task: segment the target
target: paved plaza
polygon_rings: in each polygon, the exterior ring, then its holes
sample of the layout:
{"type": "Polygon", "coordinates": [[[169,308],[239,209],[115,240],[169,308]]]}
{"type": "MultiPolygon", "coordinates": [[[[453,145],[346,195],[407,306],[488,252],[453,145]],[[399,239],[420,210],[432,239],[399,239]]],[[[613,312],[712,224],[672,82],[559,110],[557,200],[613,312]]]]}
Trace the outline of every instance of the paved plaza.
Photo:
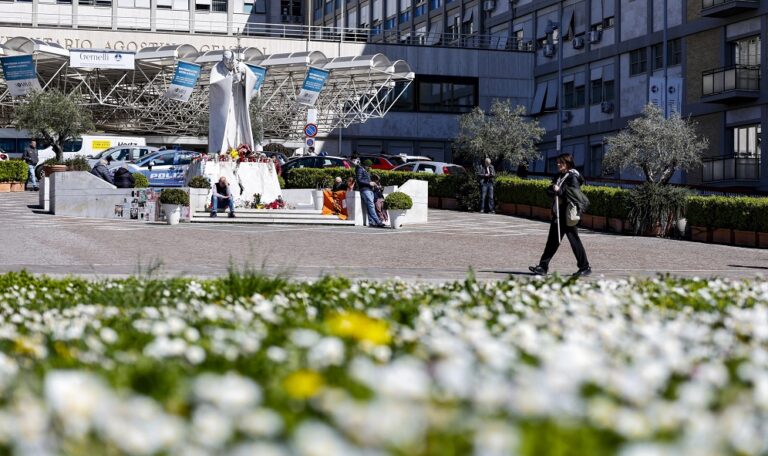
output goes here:
{"type": "MultiPolygon", "coordinates": [[[[26,269],[34,273],[63,274],[80,274],[97,277],[131,274],[161,266],[155,271],[167,276],[193,275],[207,277],[226,273],[230,265],[307,278],[336,273],[351,277],[441,280],[460,279],[472,268],[480,279],[504,279],[511,275],[528,277],[527,266],[536,263],[545,243],[549,224],[510,216],[430,210],[428,225],[405,227],[398,231],[372,228],[274,225],[216,225],[182,224],[174,226],[133,222],[63,217],[42,213],[37,206],[37,193],[0,193],[0,228],[2,235],[0,254],[0,272],[26,269]]],[[[654,238],[623,236],[580,230],[596,277],[651,276],[661,272],[684,276],[745,278],[765,275],[768,270],[768,251],[654,238]]],[[[550,271],[568,275],[577,269],[570,247],[566,241],[551,264],[550,271]]]]}

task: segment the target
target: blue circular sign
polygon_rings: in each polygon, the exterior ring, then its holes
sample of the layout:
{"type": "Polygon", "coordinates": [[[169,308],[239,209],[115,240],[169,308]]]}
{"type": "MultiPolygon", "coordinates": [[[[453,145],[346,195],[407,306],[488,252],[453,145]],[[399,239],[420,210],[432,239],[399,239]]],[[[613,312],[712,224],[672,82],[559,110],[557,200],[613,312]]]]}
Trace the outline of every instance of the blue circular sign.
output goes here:
{"type": "Polygon", "coordinates": [[[311,147],[315,145],[314,144],[315,140],[312,138],[307,138],[306,141],[306,145],[307,147],[311,147]]]}
{"type": "Polygon", "coordinates": [[[313,123],[308,123],[304,128],[304,132],[305,136],[310,137],[314,137],[318,134],[318,129],[317,125],[313,123]]]}

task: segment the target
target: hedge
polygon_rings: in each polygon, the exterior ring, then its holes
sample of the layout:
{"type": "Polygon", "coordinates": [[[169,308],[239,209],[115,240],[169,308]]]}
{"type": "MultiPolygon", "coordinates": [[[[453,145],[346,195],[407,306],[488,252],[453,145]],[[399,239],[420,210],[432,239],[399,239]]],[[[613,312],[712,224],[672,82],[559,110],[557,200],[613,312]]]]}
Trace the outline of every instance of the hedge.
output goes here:
{"type": "MultiPolygon", "coordinates": [[[[705,196],[690,196],[687,202],[686,217],[690,226],[700,226],[710,228],[727,228],[748,231],[768,232],[768,198],[705,196]]],[[[545,191],[550,184],[549,180],[523,179],[513,176],[499,176],[496,180],[494,191],[497,203],[513,203],[548,208],[552,203],[545,191]]],[[[372,170],[371,172],[380,176],[383,185],[401,185],[409,179],[427,180],[429,188],[429,197],[457,198],[458,190],[465,179],[473,177],[392,171],[372,170]]],[[[629,209],[629,190],[620,188],[584,185],[582,189],[591,202],[587,214],[627,220],[629,209]]],[[[304,168],[291,171],[286,178],[286,188],[315,188],[318,182],[332,183],[336,175],[345,179],[350,176],[354,177],[354,169],[336,168],[317,169],[304,168]]]]}
{"type": "Polygon", "coordinates": [[[5,161],[0,161],[0,182],[26,182],[28,175],[28,167],[26,163],[20,160],[9,160],[5,161]]]}

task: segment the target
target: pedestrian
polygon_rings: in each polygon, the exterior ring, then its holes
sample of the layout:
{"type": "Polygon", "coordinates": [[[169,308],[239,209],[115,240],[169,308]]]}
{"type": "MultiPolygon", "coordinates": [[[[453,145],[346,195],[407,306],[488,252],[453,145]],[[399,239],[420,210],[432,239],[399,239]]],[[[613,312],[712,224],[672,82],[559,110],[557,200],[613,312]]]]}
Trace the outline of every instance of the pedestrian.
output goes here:
{"type": "Polygon", "coordinates": [[[114,185],[114,181],[112,175],[111,175],[107,166],[109,164],[109,160],[105,159],[100,159],[98,163],[92,168],[91,173],[96,176],[109,183],[114,185]]]}
{"type": "Polygon", "coordinates": [[[530,271],[537,275],[547,275],[549,263],[559,248],[563,235],[567,236],[577,261],[578,271],[572,276],[589,276],[592,271],[584,248],[577,231],[578,218],[590,203],[581,190],[581,185],[586,181],[575,168],[572,155],[565,153],[558,156],[556,162],[558,173],[552,180],[552,185],[548,188],[547,194],[554,199],[552,209],[554,218],[550,226],[546,246],[538,265],[529,267],[530,271]],[[571,209],[569,216],[569,205],[571,209]]]}
{"type": "Polygon", "coordinates": [[[211,208],[210,217],[217,217],[218,210],[220,206],[227,205],[230,211],[228,217],[231,218],[235,218],[235,214],[234,199],[228,182],[225,176],[221,176],[219,180],[213,185],[213,193],[211,201],[211,208]]]}
{"type": "Polygon", "coordinates": [[[36,141],[32,140],[24,151],[22,155],[22,159],[28,166],[28,173],[27,184],[31,184],[34,191],[39,190],[38,182],[35,173],[35,168],[39,161],[39,157],[36,145],[36,141]]]}
{"type": "Polygon", "coordinates": [[[485,158],[484,165],[478,175],[480,179],[481,194],[480,211],[484,213],[489,213],[494,214],[495,212],[493,189],[495,178],[495,171],[490,158],[485,158]],[[486,201],[487,200],[488,208],[486,211],[486,201]]]}
{"type": "Polygon", "coordinates": [[[387,212],[384,208],[384,199],[383,188],[380,183],[380,179],[379,175],[375,174],[372,177],[372,185],[374,196],[374,204],[378,218],[383,222],[388,222],[388,217],[387,212]]]}
{"type": "Polygon", "coordinates": [[[352,161],[355,165],[355,169],[356,185],[360,192],[362,203],[367,212],[369,227],[384,227],[384,225],[378,217],[375,210],[373,190],[371,184],[371,178],[368,172],[360,163],[359,155],[353,153],[352,161]]]}
{"type": "Polygon", "coordinates": [[[341,191],[345,191],[347,190],[347,186],[340,176],[336,176],[334,182],[332,189],[333,192],[341,191]]]}
{"type": "Polygon", "coordinates": [[[133,188],[135,184],[135,179],[130,171],[124,167],[120,167],[115,171],[113,181],[114,179],[114,185],[119,188],[133,188]]]}

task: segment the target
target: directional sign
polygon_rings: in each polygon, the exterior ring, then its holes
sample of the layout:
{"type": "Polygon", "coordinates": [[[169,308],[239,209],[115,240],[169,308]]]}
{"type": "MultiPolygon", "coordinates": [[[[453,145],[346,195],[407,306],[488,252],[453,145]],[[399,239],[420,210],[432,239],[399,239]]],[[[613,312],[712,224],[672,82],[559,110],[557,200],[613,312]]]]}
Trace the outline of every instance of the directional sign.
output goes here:
{"type": "Polygon", "coordinates": [[[312,123],[308,123],[304,128],[304,135],[310,138],[314,138],[317,134],[318,132],[318,128],[316,124],[312,123]]]}

